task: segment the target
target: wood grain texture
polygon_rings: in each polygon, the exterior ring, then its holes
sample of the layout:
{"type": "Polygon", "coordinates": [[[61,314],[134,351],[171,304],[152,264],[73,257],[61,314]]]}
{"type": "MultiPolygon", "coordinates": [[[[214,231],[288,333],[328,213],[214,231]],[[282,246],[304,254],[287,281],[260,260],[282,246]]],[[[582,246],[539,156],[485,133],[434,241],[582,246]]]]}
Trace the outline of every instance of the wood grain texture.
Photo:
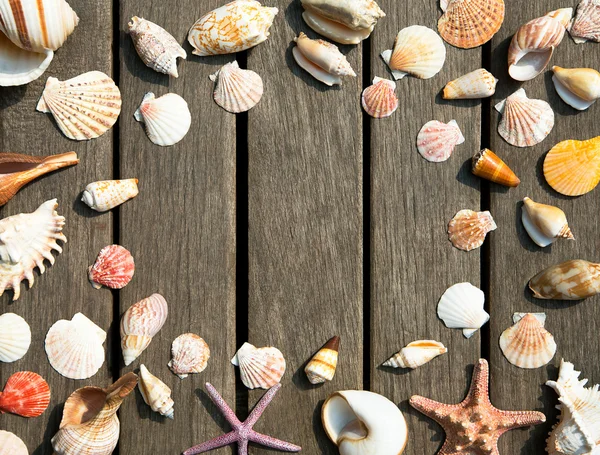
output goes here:
{"type": "Polygon", "coordinates": [[[85,381],[70,380],[59,375],[49,364],[44,349],[44,340],[49,327],[60,319],[71,319],[75,313],[82,312],[108,333],[113,317],[113,298],[110,292],[93,290],[87,279],[87,268],[93,261],[100,248],[111,242],[113,231],[112,213],[97,214],[80,201],[82,189],[90,182],[112,175],[113,131],[89,142],[74,142],[63,136],[51,116],[37,112],[35,108],[48,77],[53,76],[65,81],[86,71],[99,70],[111,75],[112,69],[112,2],[104,0],[89,2],[82,0],[71,0],[70,4],[80,17],[80,23],[61,49],[57,51],[48,71],[39,79],[26,86],[0,89],[0,151],[37,155],[50,155],[72,150],[77,152],[80,162],[77,166],[56,172],[30,184],[22,190],[0,210],[0,219],[18,213],[30,213],[46,200],[57,198],[59,205],[57,212],[66,218],[65,234],[68,240],[53,266],[48,266],[44,275],[35,274],[35,283],[30,291],[23,282],[19,300],[11,304],[12,291],[8,291],[0,298],[0,313],[13,312],[24,317],[32,329],[32,343],[29,351],[23,359],[11,364],[0,364],[0,388],[4,385],[9,376],[16,371],[29,370],[39,373],[49,382],[52,394],[50,406],[42,416],[30,420],[7,414],[0,416],[0,428],[13,432],[23,439],[31,454],[40,455],[52,454],[50,440],[57,431],[62,413],[62,403],[75,389],[87,385],[105,386],[112,382],[110,342],[106,341],[107,355],[106,362],[95,376],[85,381]]]}
{"type": "Polygon", "coordinates": [[[546,71],[533,80],[523,83],[512,82],[507,73],[507,51],[510,40],[520,25],[549,11],[576,4],[552,0],[540,3],[507,1],[505,25],[493,39],[492,73],[500,79],[494,103],[523,87],[529,97],[548,101],[555,112],[555,125],[549,136],[537,146],[521,149],[508,145],[497,133],[498,113],[494,110],[491,116],[491,148],[511,166],[522,182],[518,188],[507,191],[496,186],[491,187],[491,211],[498,224],[496,235],[492,237],[490,254],[492,398],[496,405],[504,409],[538,409],[547,415],[547,423],[528,430],[512,431],[501,439],[500,453],[508,453],[517,450],[522,454],[543,454],[547,435],[556,421],[557,411],[553,408],[558,402],[555,392],[543,384],[549,379],[556,379],[561,358],[573,362],[577,370],[583,370],[582,376],[590,379],[590,383],[600,383],[600,364],[595,360],[600,349],[600,341],[595,334],[600,311],[597,297],[580,302],[547,301],[534,299],[527,287],[528,280],[546,267],[566,260],[578,258],[599,262],[600,229],[595,219],[600,196],[597,190],[579,198],[568,198],[557,193],[549,187],[543,176],[542,168],[545,155],[556,143],[568,139],[587,139],[598,135],[597,118],[600,106],[596,105],[583,112],[574,110],[559,98],[551,81],[551,66],[598,68],[600,49],[592,43],[576,45],[567,34],[556,50],[546,71]],[[557,354],[548,366],[533,370],[523,370],[513,366],[505,359],[498,345],[498,340],[503,330],[512,325],[513,312],[545,312],[548,316],[546,327],[555,337],[558,347],[557,354]],[[521,223],[521,201],[526,195],[538,202],[557,206],[564,210],[577,241],[558,241],[551,246],[541,249],[530,240],[521,223]]]}

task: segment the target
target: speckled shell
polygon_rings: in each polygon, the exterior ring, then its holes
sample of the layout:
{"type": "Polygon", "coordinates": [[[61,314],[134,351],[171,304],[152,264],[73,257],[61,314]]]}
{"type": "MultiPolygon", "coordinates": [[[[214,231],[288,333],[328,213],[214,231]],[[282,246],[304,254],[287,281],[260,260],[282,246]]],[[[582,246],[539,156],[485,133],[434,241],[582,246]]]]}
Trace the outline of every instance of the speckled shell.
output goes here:
{"type": "Polygon", "coordinates": [[[548,364],[555,354],[557,347],[553,337],[544,327],[546,316],[544,313],[515,313],[513,317],[514,325],[503,332],[500,337],[499,343],[502,351],[507,360],[512,364],[520,368],[529,369],[534,369],[548,364]]]}
{"type": "Polygon", "coordinates": [[[552,70],[554,74],[552,78],[556,91],[564,102],[578,110],[584,110],[590,107],[600,96],[600,73],[594,69],[588,68],[576,68],[570,69],[553,66],[552,70]]]}
{"type": "Polygon", "coordinates": [[[104,212],[112,209],[137,196],[139,192],[137,184],[139,179],[128,179],[124,180],[110,180],[93,182],[86,186],[82,196],[82,201],[91,208],[99,212],[104,212]]]}
{"type": "Polygon", "coordinates": [[[36,53],[21,49],[13,43],[2,33],[0,33],[0,86],[18,86],[26,84],[37,79],[46,71],[53,59],[54,55],[54,51],[48,50],[43,53],[36,53]]]}
{"type": "Polygon", "coordinates": [[[182,379],[186,378],[189,374],[200,373],[206,368],[210,357],[210,350],[208,344],[200,337],[192,333],[186,333],[178,337],[173,341],[171,349],[172,359],[168,365],[172,372],[177,375],[182,379]]]}
{"type": "Polygon", "coordinates": [[[398,368],[406,368],[415,369],[425,364],[434,359],[434,358],[447,352],[447,348],[441,343],[433,340],[419,340],[410,343],[383,363],[383,366],[398,368]]]}
{"type": "Polygon", "coordinates": [[[306,366],[304,371],[308,379],[311,384],[320,384],[333,379],[337,368],[340,339],[338,336],[334,336],[313,356],[306,366]]]}
{"type": "Polygon", "coordinates": [[[363,108],[367,114],[374,118],[383,118],[388,117],[394,113],[398,106],[398,99],[395,93],[396,83],[390,80],[375,77],[372,85],[366,88],[363,92],[361,98],[361,103],[363,108]]]}
{"type": "Polygon", "coordinates": [[[564,262],[547,268],[529,280],[529,287],[532,291],[535,298],[542,299],[578,300],[593,296],[600,293],[600,265],[583,260],[578,259],[564,262]]]}
{"type": "Polygon", "coordinates": [[[504,161],[489,149],[483,149],[475,154],[472,159],[472,170],[473,174],[496,183],[510,187],[515,187],[520,184],[520,180],[504,161]]]}
{"type": "Polygon", "coordinates": [[[213,95],[215,103],[230,113],[238,113],[245,112],[257,105],[263,94],[263,82],[260,76],[254,71],[241,69],[236,60],[225,65],[215,73],[210,76],[211,80],[216,83],[213,95]]]}
{"type": "Polygon", "coordinates": [[[490,40],[500,28],[504,20],[505,6],[503,0],[450,0],[438,22],[438,31],[443,39],[450,44],[460,48],[469,49],[482,45],[490,40]]]}
{"type": "Polygon", "coordinates": [[[50,389],[47,383],[41,376],[36,373],[28,371],[21,371],[10,376],[3,390],[0,394],[0,413],[6,412],[30,418],[37,417],[44,413],[50,402],[50,389]]]}
{"type": "Polygon", "coordinates": [[[498,81],[492,74],[485,69],[481,68],[466,74],[448,83],[443,90],[443,99],[475,99],[484,98],[492,96],[495,92],[496,85],[498,81]]]}
{"type": "Polygon", "coordinates": [[[576,14],[569,26],[568,30],[575,43],[580,44],[589,40],[597,42],[600,42],[600,0],[582,0],[578,5],[576,14]]]}
{"type": "Polygon", "coordinates": [[[28,449],[22,440],[14,434],[8,431],[0,430],[0,455],[29,455],[28,449]]]}
{"type": "Polygon", "coordinates": [[[31,341],[31,331],[27,322],[20,316],[13,313],[5,313],[0,316],[0,362],[4,362],[9,363],[14,362],[24,357],[30,347],[31,341]]]}
{"type": "Polygon", "coordinates": [[[429,162],[442,162],[449,159],[456,145],[464,143],[465,139],[456,121],[452,120],[446,124],[436,120],[432,120],[423,125],[417,136],[417,148],[419,153],[429,162]]]}
{"type": "Polygon", "coordinates": [[[449,239],[454,247],[466,251],[471,251],[472,249],[479,248],[483,243],[487,234],[497,228],[497,226],[492,217],[489,211],[479,212],[466,209],[458,212],[449,223],[448,228],[449,239]]]}
{"type": "Polygon", "coordinates": [[[90,282],[95,289],[99,289],[103,286],[113,289],[121,289],[127,285],[131,280],[135,271],[134,259],[128,250],[119,245],[110,245],[103,248],[98,255],[93,265],[88,268],[88,278],[90,282]]]}
{"type": "Polygon", "coordinates": [[[557,207],[534,202],[531,198],[525,197],[523,201],[522,216],[522,221],[525,228],[530,237],[538,246],[543,247],[549,245],[558,239],[563,238],[573,240],[574,237],[568,225],[565,213],[557,207]]]}
{"type": "Polygon", "coordinates": [[[171,396],[171,389],[159,379],[150,373],[146,367],[142,364],[140,365],[139,384],[139,390],[146,404],[150,406],[152,410],[170,419],[174,419],[174,402],[171,396]]]}
{"type": "Polygon", "coordinates": [[[268,347],[258,348],[247,342],[242,345],[230,362],[234,365],[239,366],[241,379],[245,386],[250,389],[261,388],[266,390],[280,382],[286,368],[286,362],[281,351],[274,347],[268,347]]]}
{"type": "Polygon", "coordinates": [[[468,339],[487,322],[490,316],[484,309],[485,296],[483,292],[478,288],[469,283],[458,283],[448,288],[444,293],[438,302],[437,313],[438,316],[448,328],[456,328],[463,329],[463,335],[468,339]]]}
{"type": "Polygon", "coordinates": [[[149,91],[144,97],[138,109],[134,114],[134,118],[138,121],[144,123],[147,136],[154,144],[161,146],[170,146],[175,144],[182,140],[189,131],[191,124],[191,114],[187,102],[180,96],[173,93],[168,93],[156,99],[155,94],[149,91]]]}

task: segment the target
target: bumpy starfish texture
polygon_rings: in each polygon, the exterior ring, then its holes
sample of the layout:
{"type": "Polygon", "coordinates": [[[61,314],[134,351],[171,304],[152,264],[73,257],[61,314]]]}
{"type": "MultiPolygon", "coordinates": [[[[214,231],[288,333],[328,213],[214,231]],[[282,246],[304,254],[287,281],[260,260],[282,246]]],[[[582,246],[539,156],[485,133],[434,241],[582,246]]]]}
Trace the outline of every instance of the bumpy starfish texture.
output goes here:
{"type": "Polygon", "coordinates": [[[410,403],[413,407],[440,424],[444,429],[446,436],[445,442],[437,455],[469,455],[473,454],[490,455],[499,455],[497,444],[499,437],[507,431],[520,427],[535,425],[545,422],[545,414],[534,411],[506,411],[495,408],[491,403],[489,397],[489,365],[485,359],[480,359],[475,367],[469,392],[467,396],[461,403],[454,405],[443,404],[420,396],[411,396],[410,403]]]}
{"type": "Polygon", "coordinates": [[[182,455],[195,455],[219,448],[236,442],[238,446],[238,455],[247,455],[249,442],[253,442],[267,447],[283,451],[292,452],[299,452],[301,447],[257,432],[252,429],[253,427],[281,387],[281,384],[277,384],[266,392],[247,418],[243,423],[238,420],[235,414],[216,390],[210,383],[206,383],[207,392],[211,399],[221,412],[232,427],[232,431],[204,443],[195,446],[185,451],[182,455]]]}

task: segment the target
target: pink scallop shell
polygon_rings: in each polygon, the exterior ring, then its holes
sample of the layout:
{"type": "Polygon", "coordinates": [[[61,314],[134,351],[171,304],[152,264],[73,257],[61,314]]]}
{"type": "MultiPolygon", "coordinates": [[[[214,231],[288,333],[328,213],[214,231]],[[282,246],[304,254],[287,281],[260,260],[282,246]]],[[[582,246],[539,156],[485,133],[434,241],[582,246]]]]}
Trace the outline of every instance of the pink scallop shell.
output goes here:
{"type": "Polygon", "coordinates": [[[130,252],[126,249],[119,245],[110,245],[103,248],[100,252],[94,264],[88,269],[88,277],[94,288],[98,289],[104,286],[114,289],[120,289],[126,286],[131,280],[134,274],[135,268],[134,260],[130,252]]]}
{"type": "Polygon", "coordinates": [[[448,124],[435,120],[426,123],[419,132],[417,138],[417,147],[419,152],[427,161],[434,162],[442,162],[447,160],[451,155],[456,145],[463,143],[465,140],[455,120],[451,120],[448,124]]]}

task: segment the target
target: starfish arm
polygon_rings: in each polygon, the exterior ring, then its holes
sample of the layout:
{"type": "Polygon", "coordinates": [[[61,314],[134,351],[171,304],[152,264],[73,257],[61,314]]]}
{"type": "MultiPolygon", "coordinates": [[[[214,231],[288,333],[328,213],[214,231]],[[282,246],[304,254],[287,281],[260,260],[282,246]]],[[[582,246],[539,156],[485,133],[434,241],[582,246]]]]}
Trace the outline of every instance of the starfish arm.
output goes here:
{"type": "Polygon", "coordinates": [[[281,387],[280,383],[274,386],[267,391],[253,409],[249,416],[245,421],[244,424],[250,428],[257,422],[260,417],[272,400],[277,392],[281,387]]]}
{"type": "Polygon", "coordinates": [[[182,455],[195,455],[219,448],[233,443],[237,441],[237,433],[233,431],[215,438],[211,440],[195,446],[184,451],[182,455]]]}
{"type": "Polygon", "coordinates": [[[239,441],[238,442],[238,455],[248,455],[248,441],[247,439],[243,439],[239,441]]]}
{"type": "Polygon", "coordinates": [[[482,403],[490,403],[489,394],[489,363],[484,359],[479,359],[474,368],[470,388],[467,397],[464,401],[469,401],[473,400],[482,403]]]}
{"type": "Polygon", "coordinates": [[[258,444],[271,448],[282,451],[291,452],[297,452],[301,451],[301,447],[290,443],[285,441],[280,440],[267,435],[266,435],[253,431],[252,430],[248,437],[249,440],[258,444]]]}
{"type": "Polygon", "coordinates": [[[546,417],[543,413],[535,411],[503,411],[500,424],[503,428],[510,429],[535,425],[546,422],[546,417]]]}
{"type": "Polygon", "coordinates": [[[450,414],[456,405],[448,405],[417,395],[413,395],[409,401],[410,405],[425,415],[440,423],[444,417],[450,414]]]}
{"type": "Polygon", "coordinates": [[[223,415],[229,423],[234,429],[239,427],[241,423],[235,414],[222,397],[214,387],[209,383],[205,383],[206,389],[209,396],[213,402],[219,409],[223,415]]]}

